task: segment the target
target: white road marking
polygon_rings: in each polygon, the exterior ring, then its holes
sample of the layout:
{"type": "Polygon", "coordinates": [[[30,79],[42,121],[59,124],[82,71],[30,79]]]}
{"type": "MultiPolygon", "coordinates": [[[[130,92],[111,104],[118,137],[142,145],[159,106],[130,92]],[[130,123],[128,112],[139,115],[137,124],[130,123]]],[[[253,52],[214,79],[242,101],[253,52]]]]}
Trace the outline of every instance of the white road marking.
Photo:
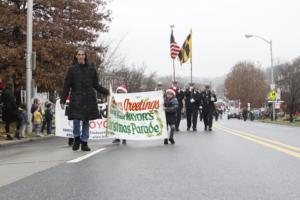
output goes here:
{"type": "Polygon", "coordinates": [[[77,158],[66,162],[69,163],[76,163],[81,162],[81,161],[86,159],[96,154],[101,152],[102,151],[106,149],[104,148],[100,148],[102,149],[99,149],[83,156],[77,158]]]}

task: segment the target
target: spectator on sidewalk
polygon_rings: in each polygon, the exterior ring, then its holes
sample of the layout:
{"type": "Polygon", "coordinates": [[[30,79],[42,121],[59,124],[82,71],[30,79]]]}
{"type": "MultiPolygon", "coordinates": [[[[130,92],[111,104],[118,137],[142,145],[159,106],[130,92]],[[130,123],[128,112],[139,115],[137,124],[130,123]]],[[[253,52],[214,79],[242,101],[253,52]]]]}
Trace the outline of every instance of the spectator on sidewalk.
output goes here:
{"type": "Polygon", "coordinates": [[[39,108],[36,104],[35,109],[33,115],[33,122],[35,135],[36,137],[40,137],[41,136],[40,134],[42,122],[42,119],[43,117],[40,111],[39,112],[39,108]]]}
{"type": "Polygon", "coordinates": [[[50,135],[51,134],[52,126],[53,112],[51,106],[52,106],[51,103],[48,103],[46,106],[45,114],[45,118],[47,129],[47,135],[50,135]]]}
{"type": "Polygon", "coordinates": [[[28,117],[27,113],[26,106],[25,104],[21,104],[19,109],[20,119],[21,117],[20,130],[20,137],[23,138],[27,135],[25,135],[27,125],[29,125],[28,117]]]}
{"type": "Polygon", "coordinates": [[[3,84],[1,77],[0,79],[0,105],[2,102],[1,98],[2,96],[2,91],[4,88],[4,82],[3,84]]]}
{"type": "Polygon", "coordinates": [[[12,91],[12,89],[13,83],[9,81],[5,84],[4,90],[3,88],[1,100],[3,104],[2,111],[2,119],[5,123],[5,129],[7,137],[6,138],[7,140],[11,140],[13,139],[10,134],[10,124],[13,122],[17,122],[16,129],[15,138],[20,139],[19,131],[20,127],[20,123],[21,121],[16,104],[12,91]]]}
{"type": "Polygon", "coordinates": [[[42,115],[43,117],[41,129],[41,133],[43,134],[45,129],[46,129],[46,125],[47,123],[45,115],[46,113],[46,106],[47,108],[48,101],[46,101],[42,107],[41,105],[42,109],[42,115]]]}

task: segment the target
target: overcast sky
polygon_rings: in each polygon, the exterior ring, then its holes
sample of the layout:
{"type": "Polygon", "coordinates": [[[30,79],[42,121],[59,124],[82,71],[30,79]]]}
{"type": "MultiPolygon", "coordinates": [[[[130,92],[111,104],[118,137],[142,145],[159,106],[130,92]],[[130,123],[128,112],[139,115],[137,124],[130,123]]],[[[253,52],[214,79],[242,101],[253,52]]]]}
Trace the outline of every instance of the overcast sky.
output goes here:
{"type": "MultiPolygon", "coordinates": [[[[174,34],[176,42],[181,46],[189,32],[191,28],[193,32],[193,71],[194,76],[206,77],[214,77],[223,75],[228,73],[235,63],[242,60],[249,60],[260,65],[264,69],[270,66],[270,57],[269,44],[256,38],[245,39],[244,34],[253,34],[261,36],[273,41],[274,63],[290,61],[300,55],[300,28],[299,24],[300,18],[300,0],[113,0],[109,6],[112,11],[113,22],[110,25],[110,31],[105,38],[106,41],[113,41],[115,46],[122,38],[124,38],[118,51],[119,54],[126,56],[127,63],[134,64],[140,64],[144,63],[147,67],[147,72],[156,71],[158,75],[172,75],[172,61],[170,57],[170,25],[175,24],[174,34]]],[[[190,71],[190,64],[188,63],[181,66],[176,60],[176,75],[189,75],[190,71]]]]}

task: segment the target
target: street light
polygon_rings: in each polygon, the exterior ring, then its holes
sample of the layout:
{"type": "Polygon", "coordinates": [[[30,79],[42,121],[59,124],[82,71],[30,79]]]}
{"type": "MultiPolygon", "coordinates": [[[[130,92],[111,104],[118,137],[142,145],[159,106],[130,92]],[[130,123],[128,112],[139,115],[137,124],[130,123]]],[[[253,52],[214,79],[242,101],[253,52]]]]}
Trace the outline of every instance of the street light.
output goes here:
{"type": "MultiPolygon", "coordinates": [[[[246,38],[250,38],[255,37],[260,39],[264,41],[270,45],[270,49],[271,63],[271,82],[270,89],[273,90],[275,89],[274,77],[273,72],[273,55],[272,44],[272,40],[268,40],[260,36],[256,35],[245,34],[245,35],[246,38]]],[[[273,120],[275,120],[275,102],[272,102],[273,114],[273,120]]]]}

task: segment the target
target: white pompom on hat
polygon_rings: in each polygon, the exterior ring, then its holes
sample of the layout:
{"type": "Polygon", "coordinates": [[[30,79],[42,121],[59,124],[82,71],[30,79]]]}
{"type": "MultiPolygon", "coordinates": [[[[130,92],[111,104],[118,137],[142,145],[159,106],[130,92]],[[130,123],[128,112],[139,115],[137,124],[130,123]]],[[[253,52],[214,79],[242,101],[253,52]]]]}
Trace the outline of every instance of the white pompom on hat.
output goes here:
{"type": "Polygon", "coordinates": [[[166,90],[166,93],[172,93],[175,97],[176,93],[175,90],[171,88],[170,88],[166,90]]]}
{"type": "Polygon", "coordinates": [[[118,90],[120,90],[126,93],[127,93],[127,89],[125,85],[120,85],[122,86],[117,87],[116,91],[118,92],[118,90]]]}

